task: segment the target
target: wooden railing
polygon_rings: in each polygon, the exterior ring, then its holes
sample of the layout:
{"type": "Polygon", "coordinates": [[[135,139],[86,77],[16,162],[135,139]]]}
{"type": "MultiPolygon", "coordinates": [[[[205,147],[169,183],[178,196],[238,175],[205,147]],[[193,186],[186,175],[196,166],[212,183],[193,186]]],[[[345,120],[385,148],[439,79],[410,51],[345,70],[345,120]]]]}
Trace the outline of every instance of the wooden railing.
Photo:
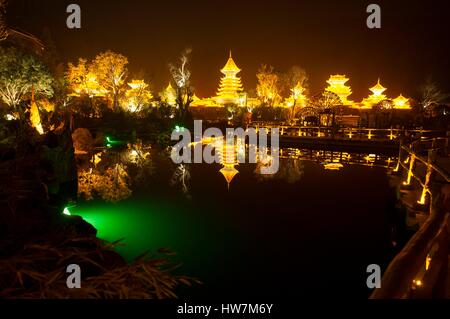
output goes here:
{"type": "Polygon", "coordinates": [[[371,297],[373,299],[431,298],[436,296],[444,272],[448,267],[448,261],[450,237],[450,220],[449,213],[445,207],[440,185],[449,183],[449,174],[435,162],[438,154],[448,159],[448,152],[449,138],[420,141],[414,143],[409,147],[401,146],[398,163],[396,170],[405,169],[407,176],[404,185],[409,185],[414,178],[422,187],[422,195],[417,204],[423,205],[426,201],[426,195],[430,197],[430,216],[426,222],[410,240],[404,248],[393,260],[384,274],[381,284],[381,288],[375,290],[371,297]],[[417,166],[424,166],[427,170],[419,172],[417,166]],[[428,153],[427,157],[422,156],[424,152],[428,153]],[[439,184],[436,180],[440,179],[439,184]]]}

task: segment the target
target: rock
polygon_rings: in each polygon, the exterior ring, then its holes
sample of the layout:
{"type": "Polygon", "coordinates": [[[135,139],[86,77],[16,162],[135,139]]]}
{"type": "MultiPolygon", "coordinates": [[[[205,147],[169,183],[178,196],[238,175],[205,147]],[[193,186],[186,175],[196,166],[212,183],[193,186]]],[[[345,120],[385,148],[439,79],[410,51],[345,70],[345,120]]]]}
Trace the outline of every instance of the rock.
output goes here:
{"type": "Polygon", "coordinates": [[[73,227],[75,231],[78,235],[85,236],[96,236],[97,234],[97,229],[82,218],[78,216],[68,216],[67,218],[66,216],[67,222],[69,227],[73,227]]]}

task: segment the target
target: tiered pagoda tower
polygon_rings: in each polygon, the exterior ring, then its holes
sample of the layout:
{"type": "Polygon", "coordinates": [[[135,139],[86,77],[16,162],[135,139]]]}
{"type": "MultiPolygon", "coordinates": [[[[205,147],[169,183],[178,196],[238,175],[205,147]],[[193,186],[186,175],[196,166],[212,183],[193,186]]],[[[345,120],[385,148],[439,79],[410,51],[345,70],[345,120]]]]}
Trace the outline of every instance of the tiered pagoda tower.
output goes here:
{"type": "Polygon", "coordinates": [[[382,102],[382,101],[387,99],[386,95],[384,93],[387,89],[381,85],[380,80],[379,78],[377,84],[369,90],[373,93],[367,98],[363,99],[362,104],[365,108],[370,108],[378,103],[382,102]]]}
{"type": "Polygon", "coordinates": [[[164,91],[160,93],[161,101],[162,101],[172,106],[174,106],[176,105],[176,101],[177,95],[176,91],[172,86],[170,82],[169,83],[167,87],[164,91]]]}
{"type": "Polygon", "coordinates": [[[343,105],[352,105],[353,101],[348,100],[348,98],[352,93],[352,91],[350,87],[345,84],[350,80],[344,75],[332,75],[328,81],[326,82],[330,85],[326,88],[326,90],[335,94],[340,98],[343,105]]]}
{"type": "Polygon", "coordinates": [[[235,63],[232,57],[231,50],[230,55],[228,60],[221,72],[224,76],[221,78],[220,85],[217,95],[216,99],[217,103],[222,105],[229,104],[235,104],[240,105],[243,88],[241,80],[237,75],[242,71],[235,63]]]}
{"type": "Polygon", "coordinates": [[[220,172],[224,177],[227,183],[228,189],[230,189],[231,182],[234,178],[239,172],[235,167],[239,164],[236,157],[236,145],[228,145],[226,141],[223,141],[219,146],[218,153],[219,151],[220,162],[223,166],[220,172]]]}

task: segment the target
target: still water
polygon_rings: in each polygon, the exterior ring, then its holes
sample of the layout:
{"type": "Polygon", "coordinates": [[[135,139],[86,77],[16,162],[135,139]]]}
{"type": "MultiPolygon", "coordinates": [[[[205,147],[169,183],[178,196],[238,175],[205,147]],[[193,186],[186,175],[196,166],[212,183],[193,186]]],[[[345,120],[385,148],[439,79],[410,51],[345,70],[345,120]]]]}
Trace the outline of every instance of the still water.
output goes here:
{"type": "Polygon", "coordinates": [[[123,239],[123,246],[116,248],[126,259],[131,260],[145,251],[156,252],[163,247],[177,253],[173,260],[183,263],[178,272],[200,279],[204,285],[180,291],[181,297],[232,298],[284,298],[305,297],[328,298],[367,298],[370,292],[366,286],[366,269],[369,264],[378,264],[384,269],[395,253],[392,243],[392,226],[395,202],[395,191],[390,187],[386,167],[396,164],[394,158],[373,155],[287,149],[283,150],[279,174],[271,177],[264,177],[255,173],[256,164],[241,164],[234,167],[238,171],[228,186],[221,165],[198,164],[187,166],[181,171],[165,156],[152,153],[152,173],[138,186],[133,186],[133,196],[116,204],[99,201],[82,202],[71,212],[80,215],[97,228],[99,237],[108,241],[123,239]]]}

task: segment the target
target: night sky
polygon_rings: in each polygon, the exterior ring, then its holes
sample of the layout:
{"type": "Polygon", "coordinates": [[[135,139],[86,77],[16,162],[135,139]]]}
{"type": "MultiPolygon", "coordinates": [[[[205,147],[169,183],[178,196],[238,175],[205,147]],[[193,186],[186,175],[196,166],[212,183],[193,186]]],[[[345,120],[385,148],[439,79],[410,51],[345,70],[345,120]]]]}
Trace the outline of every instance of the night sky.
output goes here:
{"type": "Polygon", "coordinates": [[[235,0],[222,1],[206,0],[165,1],[133,0],[122,1],[110,0],[10,0],[7,16],[9,26],[42,37],[44,27],[48,27],[63,62],[75,60],[79,57],[93,58],[97,53],[109,49],[122,53],[129,58],[131,72],[145,71],[157,92],[169,82],[168,63],[176,60],[181,51],[186,47],[192,48],[192,80],[198,96],[203,97],[214,95],[218,87],[220,75],[219,70],[225,63],[231,48],[236,62],[243,70],[242,75],[245,90],[255,89],[256,83],[256,71],[261,63],[273,65],[278,71],[284,71],[293,65],[301,65],[310,76],[311,89],[313,93],[323,90],[330,74],[343,73],[351,78],[350,84],[354,92],[350,98],[357,101],[369,94],[368,88],[380,77],[388,95],[395,97],[402,93],[408,96],[414,96],[426,77],[431,75],[447,91],[450,86],[450,44],[450,12],[446,7],[446,1],[369,1],[279,0],[275,1],[235,0]],[[78,3],[82,9],[82,30],[70,30],[66,28],[66,6],[71,3],[78,3]],[[371,3],[378,3],[382,9],[382,30],[371,30],[366,27],[366,6],[371,3]]]}

